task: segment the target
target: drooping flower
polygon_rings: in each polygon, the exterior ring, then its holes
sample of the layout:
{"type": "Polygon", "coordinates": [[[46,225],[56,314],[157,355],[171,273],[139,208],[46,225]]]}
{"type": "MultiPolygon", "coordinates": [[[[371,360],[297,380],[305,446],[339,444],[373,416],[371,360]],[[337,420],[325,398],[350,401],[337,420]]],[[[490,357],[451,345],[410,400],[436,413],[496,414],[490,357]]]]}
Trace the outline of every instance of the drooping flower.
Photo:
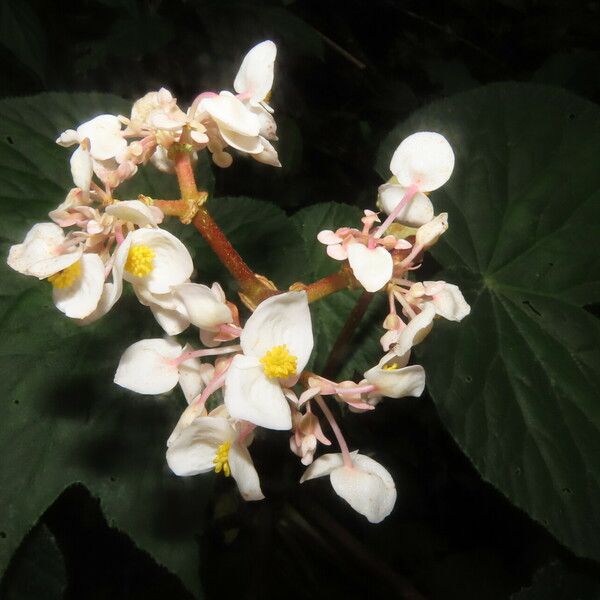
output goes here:
{"type": "Polygon", "coordinates": [[[313,338],[311,320],[306,292],[288,292],[267,299],[261,303],[247,321],[240,337],[240,343],[243,353],[235,356],[226,374],[224,401],[232,417],[245,420],[268,429],[288,430],[292,425],[290,409],[282,388],[292,386],[309,359],[313,346],[313,338]]]}
{"type": "Polygon", "coordinates": [[[397,494],[394,482],[388,471],[376,461],[355,451],[351,453],[352,466],[345,465],[342,453],[325,454],[318,458],[307,468],[300,481],[302,483],[309,480],[328,475],[334,490],[338,495],[348,502],[353,509],[364,516],[372,523],[379,523],[390,514],[395,504],[397,494]]]}
{"type": "Polygon", "coordinates": [[[191,476],[212,471],[233,477],[243,498],[249,501],[260,500],[264,498],[257,473],[245,442],[241,441],[235,426],[226,418],[208,415],[196,418],[191,424],[181,430],[169,443],[166,455],[168,466],[177,476],[191,476]]]}
{"type": "Polygon", "coordinates": [[[416,283],[410,288],[406,296],[407,300],[417,305],[430,301],[435,308],[436,314],[448,320],[455,321],[460,321],[470,313],[470,308],[458,286],[442,281],[425,281],[416,283]]]}
{"type": "Polygon", "coordinates": [[[310,465],[313,461],[318,441],[327,446],[331,445],[331,441],[325,436],[321,428],[320,423],[316,415],[308,408],[304,415],[297,410],[293,412],[293,433],[290,439],[290,448],[292,452],[301,458],[301,462],[306,466],[310,465]]]}
{"type": "Polygon", "coordinates": [[[369,384],[374,385],[376,389],[368,394],[370,405],[378,402],[382,397],[401,398],[409,396],[418,397],[422,395],[425,385],[425,371],[421,365],[407,365],[410,352],[401,357],[392,352],[385,355],[378,364],[365,372],[364,377],[369,384]]]}

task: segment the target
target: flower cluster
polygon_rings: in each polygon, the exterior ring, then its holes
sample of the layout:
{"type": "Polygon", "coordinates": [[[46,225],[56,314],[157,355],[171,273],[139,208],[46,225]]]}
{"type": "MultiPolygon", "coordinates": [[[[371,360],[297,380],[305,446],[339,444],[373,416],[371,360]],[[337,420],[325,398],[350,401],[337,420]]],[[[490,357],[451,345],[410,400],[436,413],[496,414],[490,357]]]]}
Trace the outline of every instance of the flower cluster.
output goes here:
{"type": "MultiPolygon", "coordinates": [[[[195,157],[204,148],[211,152],[214,162],[221,167],[229,166],[233,159],[226,149],[231,147],[267,164],[280,167],[276,152],[269,140],[277,139],[273,110],[266,101],[272,87],[276,45],[267,40],[253,48],[245,57],[234,82],[235,95],[227,91],[200,93],[185,113],[167,89],[150,92],[133,104],[131,117],[103,114],[61,134],[56,141],[63,146],[77,146],[71,157],[71,170],[75,186],[60,205],[48,214],[52,222],[36,224],[28,233],[23,243],[11,247],[8,265],[22,274],[49,280],[53,287],[53,297],[57,308],[69,317],[88,323],[106,314],[121,296],[124,280],[131,283],[140,302],[149,307],[162,327],[170,335],[178,334],[192,323],[200,327],[203,341],[210,344],[221,324],[234,323],[237,317],[228,307],[218,283],[212,288],[189,283],[193,268],[191,256],[183,244],[169,232],[159,228],[164,216],[158,204],[142,194],[139,199],[118,201],[113,193],[121,183],[136,174],[139,165],[150,163],[161,170],[172,171],[175,163],[170,156],[177,152],[195,157]]],[[[189,206],[192,215],[196,204],[190,201],[189,206]]],[[[221,327],[220,335],[228,335],[221,327]]]]}
{"type": "MultiPolygon", "coordinates": [[[[308,286],[296,285],[285,293],[251,272],[232,248],[217,253],[233,274],[244,272],[254,288],[254,302],[244,301],[253,311],[242,325],[237,304],[227,299],[219,284],[192,283],[193,261],[184,243],[160,226],[165,216],[177,214],[186,223],[200,206],[191,167],[199,152],[207,150],[218,167],[232,164],[231,147],[261,162],[279,167],[278,155],[270,142],[276,139],[276,127],[269,101],[276,50],[268,40],[254,47],[243,60],[231,92],[202,92],[184,112],[166,89],[148,93],[134,103],[130,117],[101,115],[59,135],[58,144],[77,147],[70,158],[74,186],[62,204],[48,214],[52,222],[35,224],[22,243],[11,247],[7,263],[20,273],[49,281],[57,309],[84,325],[105,315],[121,296],[126,281],[142,305],[149,307],[167,336],[137,341],[123,352],[113,381],[120,386],[141,394],[165,394],[179,385],[187,403],[167,442],[166,461],[175,475],[188,476],[214,471],[233,478],[246,501],[265,497],[249,450],[259,429],[290,431],[289,448],[306,468],[300,482],[328,475],[335,492],[372,523],[380,522],[392,511],[397,496],[394,481],[386,469],[370,457],[350,449],[326,399],[360,413],[374,410],[383,398],[420,397],[425,387],[425,371],[420,365],[409,365],[412,348],[424,339],[438,316],[459,322],[471,310],[456,286],[442,281],[416,281],[412,275],[419,267],[425,250],[432,246],[449,226],[445,212],[434,217],[434,207],[427,194],[445,184],[452,172],[455,158],[449,144],[439,133],[415,132],[400,144],[391,161],[392,180],[379,188],[379,208],[389,214],[382,224],[377,212],[365,210],[361,229],[345,226],[317,235],[333,259],[347,262],[355,283],[372,293],[382,290],[387,296],[389,309],[382,326],[382,358],[364,373],[361,381],[334,381],[307,370],[314,343],[308,286]],[[114,190],[147,162],[164,171],[175,171],[182,187],[182,200],[115,199],[114,190]],[[198,328],[199,349],[179,343],[174,337],[190,327],[198,328]],[[326,421],[340,451],[317,455],[319,447],[333,444],[322,429],[326,421]]],[[[230,244],[220,231],[217,243],[230,244]]],[[[214,241],[198,223],[199,232],[214,241]]]]}

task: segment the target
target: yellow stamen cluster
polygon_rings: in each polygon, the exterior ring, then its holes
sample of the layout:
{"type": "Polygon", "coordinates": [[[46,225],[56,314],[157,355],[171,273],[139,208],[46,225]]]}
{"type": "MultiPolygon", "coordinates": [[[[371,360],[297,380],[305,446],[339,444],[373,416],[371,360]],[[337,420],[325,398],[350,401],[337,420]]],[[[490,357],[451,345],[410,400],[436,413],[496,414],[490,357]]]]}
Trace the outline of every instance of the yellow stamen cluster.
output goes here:
{"type": "Polygon", "coordinates": [[[155,256],[155,252],[149,247],[145,245],[134,245],[130,248],[125,266],[125,269],[133,275],[137,277],[143,277],[151,273],[154,267],[153,260],[155,256]]]}
{"type": "Polygon", "coordinates": [[[387,371],[389,370],[391,370],[389,371],[398,369],[398,366],[396,362],[386,365],[383,366],[382,369],[387,371]]]}
{"type": "Polygon", "coordinates": [[[287,345],[276,346],[267,352],[260,360],[266,375],[271,378],[284,378],[296,374],[297,368],[297,357],[290,354],[287,345]]]}
{"type": "Polygon", "coordinates": [[[81,276],[81,264],[79,260],[66,268],[49,277],[48,276],[48,281],[52,284],[54,288],[63,289],[72,286],[77,279],[81,276]]]}
{"type": "Polygon", "coordinates": [[[223,472],[226,477],[229,477],[231,473],[228,458],[229,451],[231,446],[231,442],[225,442],[219,446],[215,455],[213,462],[215,465],[214,471],[217,473],[223,472]]]}

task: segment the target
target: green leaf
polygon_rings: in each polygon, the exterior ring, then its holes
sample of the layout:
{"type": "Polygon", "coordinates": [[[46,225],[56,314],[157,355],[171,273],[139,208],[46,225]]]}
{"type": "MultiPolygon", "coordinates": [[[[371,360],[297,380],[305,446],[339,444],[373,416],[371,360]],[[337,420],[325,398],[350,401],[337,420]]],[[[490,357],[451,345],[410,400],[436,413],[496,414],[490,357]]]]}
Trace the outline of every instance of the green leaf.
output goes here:
{"type": "MultiPolygon", "coordinates": [[[[167,469],[164,456],[166,440],[184,406],[176,392],[156,398],[133,395],[112,382],[121,352],[130,344],[142,338],[164,335],[149,313],[130,296],[124,296],[109,314],[92,326],[80,327],[63,317],[52,305],[50,285],[12,272],[1,259],[0,326],[3,334],[0,343],[0,451],[3,457],[0,472],[0,562],[1,573],[23,537],[49,505],[72,482],[82,482],[100,500],[109,524],[129,534],[137,545],[181,578],[191,592],[199,593],[197,536],[203,529],[204,511],[212,492],[212,477],[176,478],[167,469]]],[[[103,112],[127,114],[129,109],[123,99],[99,94],[45,94],[38,97],[0,101],[0,253],[6,258],[10,244],[20,242],[33,223],[48,220],[47,212],[61,203],[70,187],[69,152],[53,143],[59,132],[103,112]]],[[[278,208],[247,199],[221,199],[210,204],[235,246],[244,251],[256,246],[251,264],[279,283],[287,283],[297,262],[304,263],[300,237],[278,208]],[[286,242],[288,246],[279,255],[273,250],[286,242]]],[[[148,166],[128,186],[132,197],[141,192],[156,197],[176,197],[176,188],[170,179],[148,166]]],[[[224,275],[198,233],[190,226],[185,238],[196,260],[200,281],[209,282],[224,275]]],[[[212,178],[205,162],[200,162],[198,185],[211,190],[212,178]]],[[[174,222],[172,229],[183,229],[174,222]]]]}
{"type": "Polygon", "coordinates": [[[6,574],[2,581],[2,599],[9,600],[60,600],[63,596],[66,586],[66,570],[62,554],[53,535],[45,525],[39,524],[29,533],[16,553],[6,574]]]}
{"type": "Polygon", "coordinates": [[[395,130],[383,144],[378,159],[378,172],[387,179],[392,151],[405,136],[419,130],[438,131],[447,137],[456,153],[456,166],[450,182],[431,195],[437,212],[448,211],[450,228],[432,252],[444,269],[438,278],[459,284],[472,306],[472,314],[461,323],[439,323],[418,352],[427,369],[429,389],[444,423],[483,476],[579,555],[600,559],[600,516],[594,508],[600,504],[600,375],[600,326],[586,307],[600,300],[600,260],[597,247],[597,224],[600,217],[600,172],[596,161],[600,147],[600,108],[560,89],[526,84],[496,84],[431,104],[395,130]]]}
{"type": "Polygon", "coordinates": [[[597,600],[600,596],[600,581],[586,574],[570,571],[563,563],[553,562],[539,570],[534,576],[531,586],[523,589],[511,596],[511,600],[597,600]]]}
{"type": "MultiPolygon", "coordinates": [[[[292,219],[302,235],[308,267],[305,284],[314,281],[339,270],[341,263],[330,258],[326,253],[326,247],[317,240],[317,234],[324,229],[336,229],[344,226],[361,227],[360,219],[363,215],[359,208],[337,203],[322,203],[305,208],[293,215],[292,219]]],[[[317,372],[321,372],[340,332],[361,294],[361,290],[343,290],[314,303],[311,307],[315,337],[312,365],[317,372]]],[[[378,338],[381,336],[380,325],[384,317],[382,302],[383,296],[379,295],[372,303],[354,334],[350,348],[340,372],[333,375],[339,380],[361,377],[363,372],[376,363],[382,353],[378,338]]]]}

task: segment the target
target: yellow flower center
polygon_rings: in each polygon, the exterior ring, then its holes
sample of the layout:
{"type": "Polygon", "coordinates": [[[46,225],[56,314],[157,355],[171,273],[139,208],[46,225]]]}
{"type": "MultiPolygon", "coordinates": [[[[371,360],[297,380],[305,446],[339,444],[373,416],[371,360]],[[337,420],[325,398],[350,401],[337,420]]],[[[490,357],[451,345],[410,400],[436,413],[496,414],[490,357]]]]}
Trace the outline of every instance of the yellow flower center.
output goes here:
{"type": "Polygon", "coordinates": [[[297,357],[290,354],[286,344],[274,347],[265,354],[260,360],[266,375],[271,378],[285,378],[296,373],[297,367],[297,357]]]}
{"type": "Polygon", "coordinates": [[[48,276],[48,281],[52,284],[54,288],[63,289],[72,286],[77,279],[81,276],[81,266],[80,259],[67,268],[49,277],[48,276]]]}
{"type": "Polygon", "coordinates": [[[145,245],[134,245],[130,248],[125,266],[125,270],[137,277],[143,277],[151,273],[154,267],[153,260],[155,256],[155,252],[149,247],[145,245]]]}
{"type": "Polygon", "coordinates": [[[391,370],[389,371],[398,369],[398,366],[396,362],[386,365],[383,366],[382,369],[387,371],[389,370],[391,370]]]}
{"type": "Polygon", "coordinates": [[[219,446],[215,455],[213,462],[215,465],[214,471],[217,473],[223,472],[226,477],[229,477],[231,473],[228,458],[229,451],[231,446],[231,442],[225,442],[219,446]]]}

